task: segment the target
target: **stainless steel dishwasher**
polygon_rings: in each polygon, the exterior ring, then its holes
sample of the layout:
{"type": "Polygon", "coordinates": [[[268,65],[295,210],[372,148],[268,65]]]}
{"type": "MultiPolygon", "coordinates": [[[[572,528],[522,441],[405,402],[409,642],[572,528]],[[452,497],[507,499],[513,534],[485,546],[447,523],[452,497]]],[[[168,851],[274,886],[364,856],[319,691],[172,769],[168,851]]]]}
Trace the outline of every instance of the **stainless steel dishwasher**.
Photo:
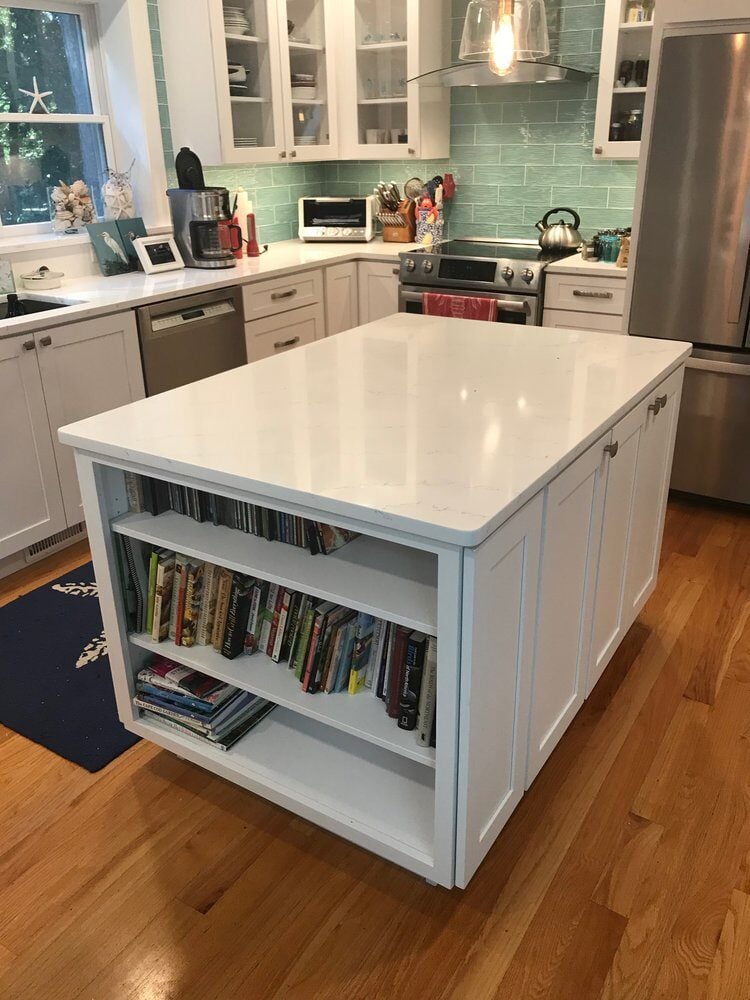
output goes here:
{"type": "Polygon", "coordinates": [[[211,291],[139,308],[137,314],[140,345],[146,392],[149,396],[192,382],[247,363],[241,290],[235,287],[211,291]]]}

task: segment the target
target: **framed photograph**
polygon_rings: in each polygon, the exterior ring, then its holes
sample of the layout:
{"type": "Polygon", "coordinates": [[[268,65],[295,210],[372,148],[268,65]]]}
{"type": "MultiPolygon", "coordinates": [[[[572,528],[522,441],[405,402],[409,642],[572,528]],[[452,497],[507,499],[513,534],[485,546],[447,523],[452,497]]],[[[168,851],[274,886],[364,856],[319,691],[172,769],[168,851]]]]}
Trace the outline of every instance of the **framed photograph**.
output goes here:
{"type": "Polygon", "coordinates": [[[86,227],[95,251],[102,274],[106,276],[111,276],[130,272],[134,268],[128,256],[116,220],[109,220],[103,222],[91,223],[86,227]]]}
{"type": "Polygon", "coordinates": [[[131,270],[135,271],[141,268],[140,262],[133,244],[133,240],[148,235],[142,217],[134,217],[127,219],[121,219],[117,220],[116,225],[127,256],[131,265],[131,270]]]}
{"type": "Polygon", "coordinates": [[[184,262],[173,238],[167,235],[153,235],[136,238],[132,241],[136,253],[145,273],[150,274],[185,268],[184,262]]]}

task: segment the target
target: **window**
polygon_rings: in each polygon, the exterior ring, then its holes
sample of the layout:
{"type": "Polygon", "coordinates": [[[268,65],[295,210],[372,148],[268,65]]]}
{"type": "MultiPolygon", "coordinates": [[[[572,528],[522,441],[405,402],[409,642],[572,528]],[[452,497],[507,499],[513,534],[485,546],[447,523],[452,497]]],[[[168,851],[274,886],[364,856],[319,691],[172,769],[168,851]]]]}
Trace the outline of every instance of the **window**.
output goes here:
{"type": "Polygon", "coordinates": [[[111,157],[111,137],[108,117],[102,114],[100,76],[96,62],[95,26],[92,7],[18,0],[12,5],[0,3],[0,234],[11,226],[13,234],[50,231],[49,190],[61,180],[67,183],[82,178],[88,185],[101,216],[101,189],[111,157]]]}

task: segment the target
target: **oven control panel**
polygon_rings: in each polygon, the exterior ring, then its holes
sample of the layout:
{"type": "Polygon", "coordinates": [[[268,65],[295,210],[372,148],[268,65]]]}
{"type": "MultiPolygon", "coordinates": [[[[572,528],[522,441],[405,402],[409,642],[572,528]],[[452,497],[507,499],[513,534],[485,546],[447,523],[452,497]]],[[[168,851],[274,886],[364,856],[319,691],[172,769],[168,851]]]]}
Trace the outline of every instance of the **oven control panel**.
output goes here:
{"type": "Polygon", "coordinates": [[[400,277],[401,283],[422,284],[435,287],[480,289],[485,288],[489,291],[515,291],[534,294],[539,292],[544,265],[540,262],[530,263],[509,258],[491,259],[476,257],[453,256],[420,251],[401,254],[400,277]]]}

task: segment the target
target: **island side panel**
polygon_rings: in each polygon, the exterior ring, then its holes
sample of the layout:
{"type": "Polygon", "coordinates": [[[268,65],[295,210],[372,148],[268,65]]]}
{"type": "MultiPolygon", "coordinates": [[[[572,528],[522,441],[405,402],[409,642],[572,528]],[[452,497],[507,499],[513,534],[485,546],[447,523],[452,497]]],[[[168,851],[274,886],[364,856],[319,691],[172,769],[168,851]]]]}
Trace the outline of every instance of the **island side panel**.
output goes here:
{"type": "Polygon", "coordinates": [[[456,884],[464,889],[524,794],[530,697],[533,664],[543,507],[543,495],[539,493],[478,548],[465,550],[464,563],[461,684],[460,688],[456,884]]]}

